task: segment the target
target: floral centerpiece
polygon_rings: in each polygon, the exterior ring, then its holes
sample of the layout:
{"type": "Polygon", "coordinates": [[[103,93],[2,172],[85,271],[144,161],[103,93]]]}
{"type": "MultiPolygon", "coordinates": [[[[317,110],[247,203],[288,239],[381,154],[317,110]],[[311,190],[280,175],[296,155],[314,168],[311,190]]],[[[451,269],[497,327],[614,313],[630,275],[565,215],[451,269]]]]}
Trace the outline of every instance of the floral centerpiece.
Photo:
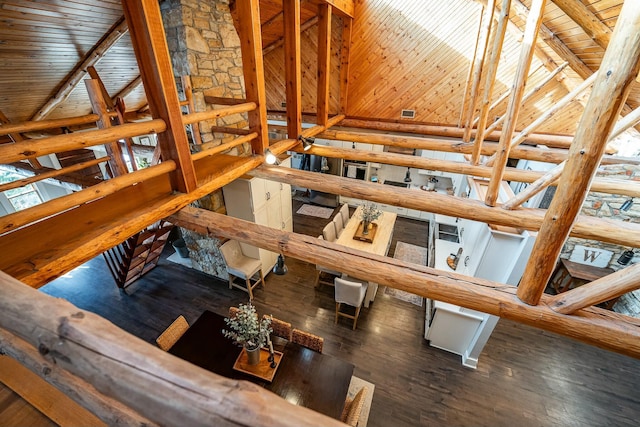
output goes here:
{"type": "Polygon", "coordinates": [[[251,362],[252,354],[258,357],[256,364],[259,360],[259,354],[260,348],[266,344],[269,335],[272,331],[270,317],[265,317],[260,321],[254,306],[251,303],[247,304],[240,304],[237,312],[235,316],[223,319],[229,328],[222,330],[224,336],[232,339],[238,345],[244,347],[248,354],[251,362]]]}
{"type": "Polygon", "coordinates": [[[370,203],[364,203],[360,212],[360,217],[363,223],[363,234],[367,234],[369,229],[369,225],[375,220],[381,216],[382,212],[378,209],[376,204],[370,203]]]}

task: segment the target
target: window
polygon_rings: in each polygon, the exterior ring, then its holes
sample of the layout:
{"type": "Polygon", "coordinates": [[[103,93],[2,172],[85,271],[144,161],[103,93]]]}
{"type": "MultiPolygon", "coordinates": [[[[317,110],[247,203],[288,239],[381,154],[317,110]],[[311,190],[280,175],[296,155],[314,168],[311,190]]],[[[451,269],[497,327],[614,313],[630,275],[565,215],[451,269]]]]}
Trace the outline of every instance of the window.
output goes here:
{"type": "MultiPolygon", "coordinates": [[[[16,211],[19,211],[42,203],[42,199],[40,195],[32,184],[31,184],[2,192],[7,199],[12,205],[16,211]]],[[[16,173],[4,170],[0,170],[0,185],[24,178],[25,177],[16,173]]]]}

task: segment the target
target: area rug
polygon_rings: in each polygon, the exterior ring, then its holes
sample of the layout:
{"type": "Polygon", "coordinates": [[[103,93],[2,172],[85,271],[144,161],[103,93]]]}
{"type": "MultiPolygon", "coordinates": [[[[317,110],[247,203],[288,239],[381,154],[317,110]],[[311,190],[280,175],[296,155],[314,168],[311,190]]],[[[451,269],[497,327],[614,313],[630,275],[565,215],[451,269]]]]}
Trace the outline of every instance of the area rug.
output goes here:
{"type": "Polygon", "coordinates": [[[348,396],[351,400],[362,387],[366,387],[367,391],[359,420],[357,426],[360,427],[366,427],[367,425],[369,414],[371,408],[372,400],[375,388],[375,385],[362,379],[355,376],[352,376],[348,392],[348,396]]]}
{"type": "MultiPolygon", "coordinates": [[[[394,258],[408,262],[423,265],[427,265],[428,255],[428,248],[410,244],[404,242],[398,241],[394,251],[394,258]]],[[[422,306],[423,297],[417,295],[393,288],[387,287],[385,289],[385,294],[416,305],[422,306]]]]}
{"type": "Polygon", "coordinates": [[[333,213],[334,209],[317,206],[312,205],[308,204],[303,204],[297,211],[296,213],[299,214],[310,216],[318,217],[326,219],[330,218],[333,213]]]}

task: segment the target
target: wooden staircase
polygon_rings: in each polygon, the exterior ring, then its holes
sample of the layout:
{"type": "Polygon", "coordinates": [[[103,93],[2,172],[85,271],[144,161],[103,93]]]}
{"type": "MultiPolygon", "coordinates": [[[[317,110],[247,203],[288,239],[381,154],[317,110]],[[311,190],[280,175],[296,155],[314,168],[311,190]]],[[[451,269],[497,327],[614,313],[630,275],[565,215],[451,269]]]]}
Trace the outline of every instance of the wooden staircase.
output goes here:
{"type": "Polygon", "coordinates": [[[103,253],[105,259],[111,273],[119,288],[125,288],[137,279],[155,267],[166,244],[169,233],[173,227],[172,223],[162,220],[132,236],[122,243],[110,249],[103,253]]]}

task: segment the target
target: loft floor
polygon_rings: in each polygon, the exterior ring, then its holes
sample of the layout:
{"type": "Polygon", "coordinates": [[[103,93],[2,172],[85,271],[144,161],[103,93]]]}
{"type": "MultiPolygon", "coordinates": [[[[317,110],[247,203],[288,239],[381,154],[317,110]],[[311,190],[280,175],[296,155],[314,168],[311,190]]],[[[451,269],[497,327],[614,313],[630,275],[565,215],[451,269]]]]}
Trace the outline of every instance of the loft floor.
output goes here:
{"type": "MultiPolygon", "coordinates": [[[[260,313],[268,313],[325,337],[325,352],[355,363],[355,375],[376,384],[368,427],[387,426],[449,425],[464,426],[539,426],[543,425],[582,426],[635,426],[640,415],[640,399],[636,387],[640,380],[640,361],[576,342],[557,335],[501,319],[481,356],[477,370],[464,369],[458,356],[428,346],[423,338],[424,316],[422,308],[388,296],[381,288],[372,307],[363,310],[355,332],[345,320],[334,326],[333,288],[325,286],[315,290],[313,286],[315,266],[288,257],[289,273],[285,276],[268,275],[265,289],[256,288],[255,303],[260,313]]],[[[67,299],[79,307],[99,314],[125,330],[151,343],[181,313],[192,323],[205,308],[224,315],[229,306],[246,301],[247,295],[238,289],[229,290],[226,282],[164,260],[153,270],[124,292],[118,291],[102,259],[98,257],[42,288],[43,292],[67,299]]],[[[399,241],[426,246],[426,223],[399,218],[391,248],[399,241]]],[[[294,231],[317,236],[327,220],[295,214],[301,202],[294,201],[294,231]]],[[[165,256],[174,250],[167,248],[165,256]]]]}

